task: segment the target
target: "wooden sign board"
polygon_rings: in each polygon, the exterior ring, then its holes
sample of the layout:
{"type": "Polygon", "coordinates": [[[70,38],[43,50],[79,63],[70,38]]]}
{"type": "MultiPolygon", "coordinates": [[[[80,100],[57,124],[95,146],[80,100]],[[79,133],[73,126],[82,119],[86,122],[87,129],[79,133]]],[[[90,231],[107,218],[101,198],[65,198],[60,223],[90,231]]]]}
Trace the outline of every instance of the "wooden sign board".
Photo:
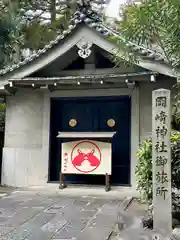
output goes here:
{"type": "Polygon", "coordinates": [[[112,173],[112,156],[111,143],[107,143],[98,141],[88,140],[78,140],[80,141],[75,141],[62,143],[61,160],[61,173],[66,174],[85,174],[100,175],[104,175],[106,174],[111,175],[112,173]]]}

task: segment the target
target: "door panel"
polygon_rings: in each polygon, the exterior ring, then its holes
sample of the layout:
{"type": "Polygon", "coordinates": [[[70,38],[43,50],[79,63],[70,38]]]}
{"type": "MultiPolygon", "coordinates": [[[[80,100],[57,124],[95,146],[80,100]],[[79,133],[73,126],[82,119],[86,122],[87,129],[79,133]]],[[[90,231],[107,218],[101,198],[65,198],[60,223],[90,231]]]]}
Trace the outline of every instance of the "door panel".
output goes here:
{"type": "MultiPolygon", "coordinates": [[[[51,110],[51,139],[50,160],[51,158],[50,167],[50,180],[54,180],[59,181],[60,160],[61,152],[61,145],[62,141],[56,138],[58,131],[73,131],[98,132],[116,131],[117,133],[113,139],[112,144],[112,175],[111,179],[113,184],[123,184],[121,185],[129,184],[130,166],[130,97],[124,97],[122,98],[95,98],[87,99],[87,98],[75,100],[53,100],[51,110]],[[114,127],[109,127],[107,123],[108,119],[112,119],[116,122],[114,127]],[[72,119],[77,120],[77,124],[75,127],[71,127],[68,122],[72,119]]],[[[70,183],[89,184],[105,184],[105,176],[79,175],[71,175],[66,178],[70,183]]]]}
{"type": "MultiPolygon", "coordinates": [[[[62,105],[61,106],[61,112],[63,113],[61,117],[61,131],[65,131],[86,132],[94,132],[98,131],[98,109],[95,102],[89,101],[75,100],[77,101],[64,101],[62,105]],[[76,126],[72,128],[69,124],[69,120],[73,119],[77,120],[77,124],[76,126]]],[[[105,182],[104,176],[80,175],[82,174],[78,175],[67,175],[66,177],[66,181],[67,183],[86,184],[104,184],[105,182]]],[[[64,141],[68,141],[68,139],[64,140],[60,140],[59,142],[59,146],[64,141]]],[[[60,153],[59,151],[59,155],[60,157],[60,153]]]]}
{"type": "Polygon", "coordinates": [[[63,113],[61,119],[61,127],[62,131],[75,131],[79,132],[90,131],[96,131],[98,122],[97,120],[98,119],[94,117],[97,116],[97,110],[94,106],[94,104],[89,102],[90,103],[79,101],[68,101],[63,104],[61,108],[61,112],[63,113]],[[69,124],[69,122],[72,118],[73,119],[77,120],[77,124],[75,127],[71,127],[69,124]]]}
{"type": "Polygon", "coordinates": [[[126,98],[118,102],[117,100],[108,102],[108,101],[104,104],[101,105],[100,112],[99,117],[100,115],[100,131],[116,131],[116,134],[113,139],[112,144],[112,175],[111,179],[114,184],[129,184],[130,180],[129,171],[130,173],[130,116],[130,98],[126,98]],[[112,119],[116,122],[114,127],[109,127],[107,123],[108,119],[112,119]]]}

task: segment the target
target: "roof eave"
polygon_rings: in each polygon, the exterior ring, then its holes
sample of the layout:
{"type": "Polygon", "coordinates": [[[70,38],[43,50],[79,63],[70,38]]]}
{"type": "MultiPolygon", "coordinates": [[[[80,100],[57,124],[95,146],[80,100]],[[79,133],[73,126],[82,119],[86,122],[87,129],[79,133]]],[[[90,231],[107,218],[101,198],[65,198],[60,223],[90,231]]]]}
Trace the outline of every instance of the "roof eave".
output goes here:
{"type": "MultiPolygon", "coordinates": [[[[55,59],[51,58],[49,62],[45,61],[43,57],[48,55],[53,55],[53,49],[58,46],[61,46],[61,44],[66,42],[65,39],[76,31],[80,25],[87,25],[85,26],[94,31],[103,38],[105,38],[110,42],[107,38],[112,35],[120,38],[125,41],[121,35],[112,29],[107,26],[103,25],[102,22],[98,22],[86,16],[81,17],[81,13],[78,17],[76,14],[72,18],[72,24],[69,25],[67,30],[65,30],[57,36],[55,40],[52,41],[42,49],[38,51],[33,55],[21,62],[20,62],[0,71],[1,76],[0,79],[3,80],[9,79],[11,77],[15,76],[20,77],[18,76],[22,75],[22,79],[26,75],[20,74],[23,68],[29,67],[30,70],[32,65],[40,62],[40,59],[43,59],[45,67],[51,61],[55,59]]],[[[163,55],[152,50],[128,41],[126,45],[130,45],[133,49],[139,53],[142,59],[138,65],[144,68],[148,69],[152,71],[157,71],[154,65],[158,64],[161,73],[168,76],[175,77],[172,69],[167,63],[163,55]]],[[[69,47],[75,45],[80,39],[84,37],[89,41],[92,38],[86,38],[85,34],[79,34],[79,40],[77,37],[76,41],[70,41],[69,47]]],[[[111,41],[111,49],[104,49],[108,51],[108,52],[112,54],[116,54],[116,46],[111,41]]],[[[35,68],[32,68],[32,71],[27,71],[27,74],[32,74],[35,68]]],[[[39,64],[39,69],[43,67],[42,64],[39,64]]],[[[54,53],[54,58],[57,57],[57,53],[54,53]]],[[[64,52],[67,51],[68,48],[64,48],[64,52]]],[[[93,43],[96,44],[96,39],[94,39],[93,43]]]]}

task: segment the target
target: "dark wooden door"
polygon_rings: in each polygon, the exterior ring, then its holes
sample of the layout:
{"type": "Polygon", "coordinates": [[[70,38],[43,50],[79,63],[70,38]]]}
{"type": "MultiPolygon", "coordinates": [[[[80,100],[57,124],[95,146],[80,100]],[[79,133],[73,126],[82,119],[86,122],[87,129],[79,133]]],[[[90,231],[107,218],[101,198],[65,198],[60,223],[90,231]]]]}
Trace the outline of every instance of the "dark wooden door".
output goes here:
{"type": "MultiPolygon", "coordinates": [[[[61,131],[80,132],[97,132],[98,130],[98,109],[96,103],[92,101],[79,99],[81,100],[71,101],[64,101],[64,102],[61,109],[62,113],[63,113],[61,119],[61,131]],[[77,125],[75,127],[71,127],[69,123],[69,122],[72,118],[73,119],[77,121],[77,125]]],[[[104,177],[102,176],[97,176],[95,177],[91,175],[84,175],[78,174],[80,175],[67,175],[66,177],[66,181],[67,183],[80,184],[95,184],[97,181],[100,185],[104,183],[104,177]]],[[[62,143],[62,139],[58,142],[62,143]]],[[[64,140],[68,142],[68,139],[64,140]]]]}
{"type": "Polygon", "coordinates": [[[80,101],[64,101],[61,106],[61,113],[62,111],[61,120],[61,125],[60,127],[62,131],[67,132],[65,131],[76,132],[90,132],[97,131],[98,127],[97,109],[96,104],[92,102],[79,100],[80,101]],[[75,127],[71,127],[69,123],[71,119],[73,119],[77,121],[77,125],[75,127]]]}
{"type": "MultiPolygon", "coordinates": [[[[60,159],[61,153],[61,144],[62,140],[58,140],[56,137],[58,131],[93,132],[99,132],[116,131],[117,133],[112,142],[112,176],[111,180],[113,184],[119,184],[124,185],[129,184],[130,166],[130,97],[124,97],[122,98],[92,98],[60,100],[52,100],[51,115],[51,144],[52,146],[50,152],[50,180],[55,181],[59,180],[60,159]],[[77,120],[77,125],[72,128],[69,124],[71,119],[77,120]],[[114,127],[110,127],[107,123],[109,119],[113,119],[115,123],[114,127]]],[[[104,184],[104,176],[80,175],[72,175],[67,177],[67,181],[72,183],[87,184],[98,184],[96,185],[104,184]]]]}
{"type": "Polygon", "coordinates": [[[106,101],[100,105],[100,109],[99,118],[100,122],[99,127],[100,125],[100,130],[105,132],[110,131],[115,131],[116,133],[112,141],[112,173],[111,182],[114,184],[119,185],[117,184],[125,185],[130,183],[130,98],[125,98],[117,100],[106,101]],[[116,123],[112,128],[107,124],[108,120],[112,120],[116,123]]]}

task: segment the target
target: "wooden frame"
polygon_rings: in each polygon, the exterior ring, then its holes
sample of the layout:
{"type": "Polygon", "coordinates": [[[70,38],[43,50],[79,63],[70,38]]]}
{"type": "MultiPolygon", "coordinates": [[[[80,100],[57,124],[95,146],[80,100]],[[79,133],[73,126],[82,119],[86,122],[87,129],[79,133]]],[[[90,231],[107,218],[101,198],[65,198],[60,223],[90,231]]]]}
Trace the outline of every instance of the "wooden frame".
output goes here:
{"type": "MultiPolygon", "coordinates": [[[[67,187],[67,185],[65,181],[65,174],[61,173],[61,170],[60,173],[60,180],[59,189],[61,189],[61,190],[67,187]]],[[[111,190],[110,179],[110,174],[109,176],[106,172],[105,177],[105,191],[107,192],[111,190]]]]}

